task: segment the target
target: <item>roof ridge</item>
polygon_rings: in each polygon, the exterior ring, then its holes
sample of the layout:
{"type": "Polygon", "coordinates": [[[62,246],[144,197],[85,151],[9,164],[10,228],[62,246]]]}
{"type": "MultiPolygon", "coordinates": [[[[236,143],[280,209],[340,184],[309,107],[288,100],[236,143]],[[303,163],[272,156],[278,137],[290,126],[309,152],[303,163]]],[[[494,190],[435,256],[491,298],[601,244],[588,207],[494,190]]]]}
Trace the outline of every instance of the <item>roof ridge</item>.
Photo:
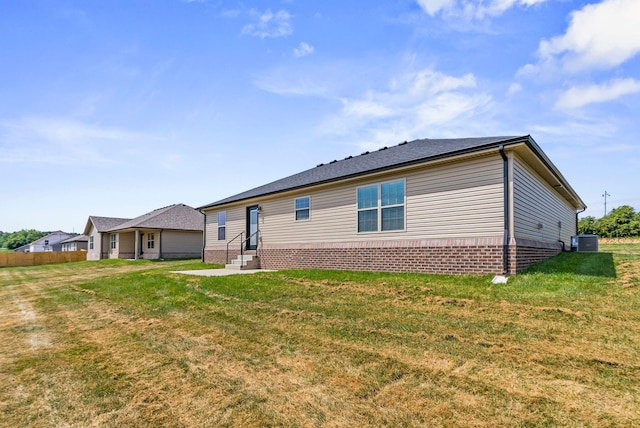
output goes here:
{"type": "Polygon", "coordinates": [[[350,178],[401,167],[423,162],[432,161],[465,154],[469,154],[507,144],[518,144],[530,139],[530,135],[524,136],[498,136],[432,139],[428,138],[417,139],[374,151],[367,151],[358,156],[349,156],[340,161],[336,160],[332,161],[327,164],[323,163],[311,168],[217,201],[197,208],[199,210],[215,207],[220,205],[252,198],[350,178]]]}
{"type": "MultiPolygon", "coordinates": [[[[187,229],[186,224],[190,228],[187,230],[198,230],[198,228],[192,228],[195,225],[188,223],[194,219],[186,220],[186,223],[180,221],[176,222],[168,219],[179,218],[188,219],[191,214],[180,211],[173,211],[180,208],[187,208],[199,215],[203,215],[193,208],[183,203],[176,203],[155,209],[129,220],[107,229],[111,231],[130,228],[153,227],[165,223],[169,221],[168,225],[173,223],[178,225],[177,229],[187,229]]],[[[198,227],[200,227],[200,221],[198,221],[198,227]]]]}
{"type": "MultiPolygon", "coordinates": [[[[363,152],[359,155],[349,155],[342,159],[338,160],[335,159],[329,162],[325,163],[316,164],[316,168],[322,166],[329,165],[368,155],[374,153],[405,145],[408,143],[406,140],[402,142],[395,145],[389,146],[384,146],[378,149],[374,149],[363,152]]],[[[419,141],[430,141],[426,138],[424,139],[416,140],[412,140],[412,142],[419,141]]]]}

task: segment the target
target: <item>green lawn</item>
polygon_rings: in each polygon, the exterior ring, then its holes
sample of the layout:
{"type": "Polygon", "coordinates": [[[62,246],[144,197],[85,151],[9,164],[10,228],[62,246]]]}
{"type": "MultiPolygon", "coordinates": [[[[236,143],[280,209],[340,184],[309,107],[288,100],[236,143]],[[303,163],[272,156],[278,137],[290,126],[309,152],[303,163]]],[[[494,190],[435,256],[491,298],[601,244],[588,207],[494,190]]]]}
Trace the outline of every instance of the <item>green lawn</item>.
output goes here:
{"type": "Polygon", "coordinates": [[[491,276],[454,276],[297,270],[209,278],[171,274],[173,270],[211,267],[194,262],[107,261],[0,270],[0,426],[512,426],[639,426],[640,420],[640,244],[602,244],[600,254],[564,253],[498,285],[491,285],[491,276]]]}

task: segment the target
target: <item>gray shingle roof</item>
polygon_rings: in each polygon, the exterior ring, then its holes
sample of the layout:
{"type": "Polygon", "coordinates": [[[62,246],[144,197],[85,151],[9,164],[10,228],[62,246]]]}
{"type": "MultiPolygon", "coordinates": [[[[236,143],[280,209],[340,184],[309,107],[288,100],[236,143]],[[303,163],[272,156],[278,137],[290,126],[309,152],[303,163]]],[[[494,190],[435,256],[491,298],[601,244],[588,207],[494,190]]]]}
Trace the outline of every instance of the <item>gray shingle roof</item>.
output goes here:
{"type": "MultiPolygon", "coordinates": [[[[98,232],[105,232],[110,229],[116,226],[125,222],[129,221],[131,219],[121,218],[104,217],[94,216],[90,216],[88,221],[91,221],[98,232]]],[[[84,231],[87,233],[87,230],[84,231]]]]}
{"type": "Polygon", "coordinates": [[[116,231],[120,230],[145,228],[198,231],[203,231],[203,214],[191,207],[183,204],[176,204],[160,208],[132,219],[113,226],[106,231],[116,231]]]}
{"type": "MultiPolygon", "coordinates": [[[[51,241],[52,238],[57,238],[63,235],[69,236],[70,235],[60,230],[57,231],[53,232],[52,232],[32,242],[30,245],[37,245],[42,244],[47,240],[51,241]]],[[[60,240],[61,241],[56,241],[52,243],[58,243],[62,241],[60,240]]],[[[68,238],[63,238],[66,239],[68,238]]]]}
{"type": "Polygon", "coordinates": [[[198,208],[203,209],[260,196],[272,194],[304,187],[348,178],[427,161],[451,157],[461,154],[470,153],[490,148],[496,148],[502,145],[518,144],[531,141],[528,136],[509,136],[445,139],[423,139],[406,142],[390,147],[385,147],[376,151],[364,153],[358,156],[351,156],[339,161],[333,161],[302,172],[255,188],[198,208]]]}
{"type": "Polygon", "coordinates": [[[80,242],[88,242],[89,239],[87,235],[75,235],[77,236],[72,236],[72,237],[62,241],[60,243],[80,242]]]}

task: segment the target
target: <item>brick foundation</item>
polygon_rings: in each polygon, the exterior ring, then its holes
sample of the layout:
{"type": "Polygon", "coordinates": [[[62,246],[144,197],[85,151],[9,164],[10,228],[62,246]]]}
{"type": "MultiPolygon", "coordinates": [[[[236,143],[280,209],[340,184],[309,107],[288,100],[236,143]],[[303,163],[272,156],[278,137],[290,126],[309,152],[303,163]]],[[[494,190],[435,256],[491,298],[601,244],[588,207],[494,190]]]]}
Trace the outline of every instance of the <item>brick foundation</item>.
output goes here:
{"type": "MultiPolygon", "coordinates": [[[[409,241],[389,241],[276,245],[262,245],[256,253],[260,258],[261,268],[278,270],[283,269],[328,269],[366,271],[459,274],[503,274],[503,249],[502,240],[498,238],[470,238],[409,241]]],[[[561,245],[522,240],[512,240],[509,246],[509,274],[519,273],[532,264],[553,256],[561,251],[561,245]]],[[[205,250],[205,263],[226,263],[227,250],[205,250]]],[[[229,252],[229,261],[239,254],[238,250],[229,252]]]]}
{"type": "MultiPolygon", "coordinates": [[[[224,264],[231,263],[231,260],[235,259],[240,253],[239,249],[232,250],[230,249],[228,254],[229,260],[227,261],[227,250],[209,250],[205,249],[204,254],[204,262],[209,263],[224,264]]],[[[255,251],[245,251],[245,254],[257,255],[255,251]]]]}
{"type": "Polygon", "coordinates": [[[263,249],[259,251],[261,267],[268,269],[304,268],[349,270],[366,271],[442,273],[458,274],[467,273],[494,273],[501,270],[502,247],[470,247],[436,248],[423,247],[421,248],[378,248],[356,249],[263,249]]]}
{"type": "Polygon", "coordinates": [[[502,272],[502,247],[500,239],[486,238],[477,239],[449,239],[406,241],[390,241],[310,244],[282,246],[278,245],[263,245],[258,252],[262,267],[267,269],[308,268],[368,271],[438,273],[457,274],[472,273],[481,274],[502,272]]]}
{"type": "Polygon", "coordinates": [[[559,243],[546,243],[521,239],[510,242],[509,251],[509,269],[511,274],[515,274],[521,272],[533,264],[554,256],[558,254],[562,251],[562,245],[559,243]]]}

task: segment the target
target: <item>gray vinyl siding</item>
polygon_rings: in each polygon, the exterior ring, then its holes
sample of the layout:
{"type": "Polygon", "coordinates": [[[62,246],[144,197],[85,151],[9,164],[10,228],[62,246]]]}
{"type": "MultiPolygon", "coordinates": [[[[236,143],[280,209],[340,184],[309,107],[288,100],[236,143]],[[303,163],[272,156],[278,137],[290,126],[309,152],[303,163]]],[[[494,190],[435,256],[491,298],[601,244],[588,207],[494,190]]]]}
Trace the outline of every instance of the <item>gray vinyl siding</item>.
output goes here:
{"type": "MultiPolygon", "coordinates": [[[[245,205],[230,207],[223,207],[223,208],[206,212],[206,247],[219,249],[226,248],[226,242],[231,240],[242,231],[245,231],[246,227],[246,206],[251,205],[249,204],[245,205]],[[226,240],[224,241],[217,240],[218,234],[217,213],[220,211],[227,211],[226,222],[226,240]]],[[[260,226],[262,229],[262,218],[260,226]]],[[[239,242],[239,238],[234,243],[239,242]]]]}
{"type": "MultiPolygon", "coordinates": [[[[176,231],[162,231],[162,253],[163,257],[199,257],[202,249],[202,232],[176,231]]],[[[159,239],[159,234],[156,234],[156,239],[159,239]]],[[[156,248],[158,243],[156,241],[156,248]]]]}
{"type": "Polygon", "coordinates": [[[87,260],[97,260],[101,259],[101,233],[99,233],[93,225],[91,225],[90,232],[88,236],[94,238],[94,245],[92,250],[87,245],[87,260]]]}
{"type": "Polygon", "coordinates": [[[560,238],[568,247],[570,244],[570,238],[575,232],[575,209],[552,188],[541,179],[538,174],[531,170],[516,156],[514,160],[513,172],[514,178],[514,235],[516,239],[527,239],[544,242],[557,242],[560,238]],[[538,228],[538,224],[542,224],[543,228],[538,228]],[[561,222],[561,228],[558,227],[558,222],[561,222]]]}
{"type": "Polygon", "coordinates": [[[403,240],[480,237],[503,237],[503,203],[502,160],[498,154],[478,158],[436,165],[428,165],[401,172],[392,172],[382,175],[335,183],[329,186],[310,187],[285,195],[251,200],[242,205],[230,205],[207,211],[207,249],[226,249],[226,243],[217,240],[217,211],[227,211],[226,236],[228,241],[246,228],[246,206],[259,203],[262,209],[259,225],[263,244],[289,244],[366,241],[403,240]],[[357,202],[356,189],[361,186],[386,182],[405,179],[405,230],[384,232],[357,233],[357,202]],[[310,196],[310,221],[295,221],[295,197],[310,196]]]}

